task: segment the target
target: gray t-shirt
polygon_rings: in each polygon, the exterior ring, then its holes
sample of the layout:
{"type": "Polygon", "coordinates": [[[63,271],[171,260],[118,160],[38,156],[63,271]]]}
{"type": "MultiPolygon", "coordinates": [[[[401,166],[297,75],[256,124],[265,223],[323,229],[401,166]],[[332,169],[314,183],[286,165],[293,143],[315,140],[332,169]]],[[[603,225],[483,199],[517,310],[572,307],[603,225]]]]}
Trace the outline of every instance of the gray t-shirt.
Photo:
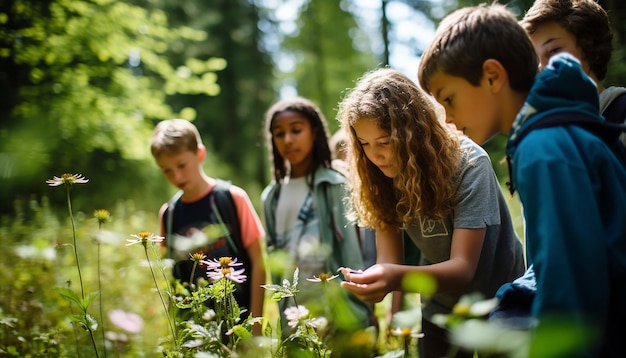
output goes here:
{"type": "Polygon", "coordinates": [[[522,245],[514,230],[508,208],[488,155],[482,148],[467,138],[462,138],[461,143],[463,154],[461,169],[457,178],[459,199],[454,208],[453,215],[441,220],[420,219],[406,230],[408,235],[422,253],[421,266],[449,260],[452,237],[454,228],[487,228],[480,259],[472,282],[466,291],[453,293],[437,293],[429,299],[424,299],[423,313],[425,318],[430,319],[434,313],[450,313],[453,307],[461,296],[468,293],[480,292],[487,298],[491,298],[502,284],[512,281],[524,273],[524,261],[522,245]]]}

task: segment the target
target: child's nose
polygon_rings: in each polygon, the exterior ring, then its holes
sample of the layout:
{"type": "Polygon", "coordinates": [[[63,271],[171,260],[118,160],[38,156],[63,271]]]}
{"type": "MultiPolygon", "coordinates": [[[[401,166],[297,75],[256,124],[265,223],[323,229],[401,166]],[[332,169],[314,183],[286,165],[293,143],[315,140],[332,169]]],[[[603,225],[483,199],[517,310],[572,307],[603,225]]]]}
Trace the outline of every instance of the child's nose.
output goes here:
{"type": "Polygon", "coordinates": [[[446,110],[445,115],[445,119],[446,123],[452,124],[454,123],[454,119],[450,112],[446,110]]]}

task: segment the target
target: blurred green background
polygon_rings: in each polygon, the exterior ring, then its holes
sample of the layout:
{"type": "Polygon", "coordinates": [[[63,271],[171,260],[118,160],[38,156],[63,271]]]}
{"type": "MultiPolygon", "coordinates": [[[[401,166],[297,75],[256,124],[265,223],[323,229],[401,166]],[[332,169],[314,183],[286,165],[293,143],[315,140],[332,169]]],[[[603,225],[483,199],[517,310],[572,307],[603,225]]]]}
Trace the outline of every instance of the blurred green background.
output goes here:
{"type": "MultiPolygon", "coordinates": [[[[226,178],[247,190],[255,206],[260,209],[260,191],[271,179],[263,125],[264,111],[279,98],[297,94],[310,98],[323,109],[332,131],[337,130],[336,111],[340,98],[365,71],[388,65],[416,79],[417,63],[439,20],[451,10],[482,1],[444,0],[344,0],[340,1],[308,0],[1,0],[0,6],[0,239],[4,246],[0,268],[0,348],[25,346],[46,356],[62,336],[72,344],[66,319],[69,307],[52,288],[76,286],[75,265],[70,247],[72,235],[64,189],[47,187],[46,180],[64,173],[78,173],[90,179],[89,183],[72,187],[71,195],[88,290],[97,290],[95,262],[102,262],[101,277],[108,283],[102,294],[107,310],[114,307],[140,313],[152,328],[135,337],[134,355],[147,354],[166,328],[154,296],[154,289],[140,247],[124,247],[126,238],[140,231],[159,232],[157,210],[175,191],[162,176],[149,153],[149,139],[156,122],[176,117],[192,120],[200,130],[208,150],[206,170],[210,176],[226,178]],[[109,209],[113,220],[104,228],[104,241],[94,240],[103,234],[91,215],[95,209],[109,209]]],[[[626,2],[609,0],[600,2],[609,12],[615,33],[615,50],[605,85],[626,84],[626,2]]],[[[498,136],[485,145],[501,183],[509,180],[503,152],[505,137],[498,136]]],[[[532,0],[502,1],[521,17],[532,0]]],[[[518,199],[511,198],[510,205],[518,232],[522,235],[522,223],[518,199]]]]}

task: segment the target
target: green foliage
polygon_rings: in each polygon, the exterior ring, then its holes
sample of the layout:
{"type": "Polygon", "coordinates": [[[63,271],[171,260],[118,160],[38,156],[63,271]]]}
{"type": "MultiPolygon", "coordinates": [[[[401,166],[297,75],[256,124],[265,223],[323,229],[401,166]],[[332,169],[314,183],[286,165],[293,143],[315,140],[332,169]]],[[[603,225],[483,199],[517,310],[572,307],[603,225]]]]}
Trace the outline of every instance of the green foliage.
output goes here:
{"type": "Polygon", "coordinates": [[[356,79],[362,76],[364,72],[375,68],[379,63],[371,48],[371,41],[369,37],[358,25],[353,14],[349,10],[348,3],[336,1],[305,1],[297,21],[297,32],[285,38],[282,49],[291,55],[295,64],[293,70],[285,74],[286,79],[294,83],[299,95],[309,98],[318,105],[328,120],[331,131],[336,129],[338,123],[334,120],[337,112],[337,105],[346,90],[351,87],[356,79]]]}
{"type": "MultiPolygon", "coordinates": [[[[201,94],[180,94],[168,96],[167,101],[174,109],[183,108],[193,108],[196,114],[195,122],[209,151],[214,152],[224,167],[228,166],[230,170],[226,178],[232,179],[235,184],[252,189],[251,198],[256,202],[261,193],[253,187],[264,185],[267,181],[269,171],[262,141],[263,114],[275,98],[273,65],[270,57],[263,47],[263,35],[258,24],[263,21],[261,11],[252,1],[217,0],[211,1],[197,1],[159,0],[156,3],[168,13],[171,24],[178,26],[186,26],[206,32],[208,36],[206,40],[201,42],[194,42],[181,39],[164,55],[174,64],[182,63],[189,57],[204,59],[218,56],[225,59],[228,65],[218,72],[217,82],[221,92],[215,96],[208,96],[201,94]]],[[[213,175],[216,168],[210,168],[209,174],[213,175]]]]}
{"type": "MultiPolygon", "coordinates": [[[[17,194],[41,193],[42,189],[35,184],[45,173],[71,171],[80,166],[89,177],[95,177],[96,172],[103,176],[112,176],[122,171],[129,173],[129,179],[146,179],[146,173],[132,169],[147,166],[151,161],[148,145],[153,123],[158,120],[178,116],[166,103],[166,96],[177,93],[201,93],[208,96],[220,93],[215,72],[227,65],[221,58],[196,59],[190,58],[174,68],[163,55],[174,42],[180,39],[188,41],[205,41],[207,33],[184,27],[170,27],[164,11],[144,9],[126,2],[107,0],[60,0],[44,1],[19,0],[0,6],[0,74],[4,79],[0,84],[0,97],[4,97],[0,111],[7,120],[0,124],[0,176],[6,189],[2,194],[3,211],[7,211],[17,194]]],[[[181,108],[182,113],[192,117],[194,112],[181,108]]],[[[99,186],[104,189],[103,181],[99,186]]]]}

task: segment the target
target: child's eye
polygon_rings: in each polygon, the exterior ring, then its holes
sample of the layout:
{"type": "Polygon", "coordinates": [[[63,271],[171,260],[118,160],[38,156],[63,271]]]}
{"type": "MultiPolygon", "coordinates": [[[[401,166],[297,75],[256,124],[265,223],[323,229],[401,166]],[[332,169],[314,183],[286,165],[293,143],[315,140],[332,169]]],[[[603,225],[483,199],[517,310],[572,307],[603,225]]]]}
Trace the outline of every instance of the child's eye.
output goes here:
{"type": "Polygon", "coordinates": [[[447,97],[443,99],[443,102],[448,105],[451,105],[452,101],[452,97],[447,97]]]}
{"type": "Polygon", "coordinates": [[[275,132],[271,135],[274,135],[272,136],[276,138],[280,138],[284,137],[284,132],[275,132]]]}
{"type": "Polygon", "coordinates": [[[300,134],[302,131],[302,129],[293,129],[292,132],[294,134],[300,134]]]}
{"type": "Polygon", "coordinates": [[[551,57],[561,52],[561,48],[559,47],[555,47],[557,48],[550,49],[548,52],[548,56],[551,57]]]}
{"type": "Polygon", "coordinates": [[[363,147],[368,146],[366,145],[370,145],[366,142],[360,142],[360,145],[363,147]]]}

